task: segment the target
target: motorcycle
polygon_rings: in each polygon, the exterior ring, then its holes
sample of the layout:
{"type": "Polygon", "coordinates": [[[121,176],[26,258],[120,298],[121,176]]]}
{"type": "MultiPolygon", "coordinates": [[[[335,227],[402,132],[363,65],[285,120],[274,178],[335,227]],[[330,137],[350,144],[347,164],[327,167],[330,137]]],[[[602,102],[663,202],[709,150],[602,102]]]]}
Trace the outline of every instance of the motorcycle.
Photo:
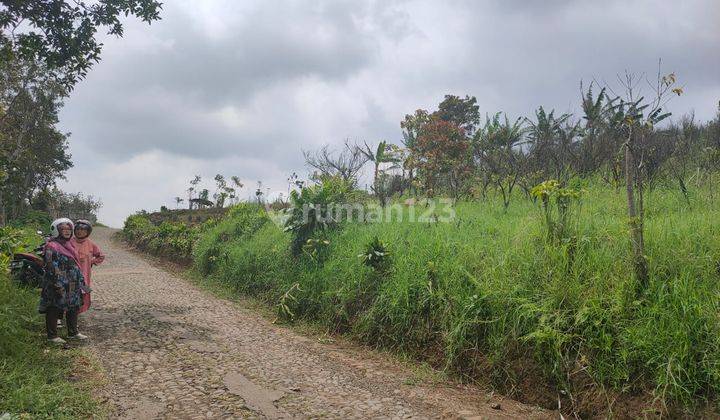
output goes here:
{"type": "MultiPolygon", "coordinates": [[[[45,243],[35,248],[32,252],[24,253],[14,253],[9,265],[12,278],[18,283],[25,286],[37,288],[42,287],[44,279],[45,271],[44,252],[45,243]]],[[[38,234],[42,236],[42,232],[38,231],[38,234]]],[[[44,242],[48,241],[46,237],[44,242]]]]}

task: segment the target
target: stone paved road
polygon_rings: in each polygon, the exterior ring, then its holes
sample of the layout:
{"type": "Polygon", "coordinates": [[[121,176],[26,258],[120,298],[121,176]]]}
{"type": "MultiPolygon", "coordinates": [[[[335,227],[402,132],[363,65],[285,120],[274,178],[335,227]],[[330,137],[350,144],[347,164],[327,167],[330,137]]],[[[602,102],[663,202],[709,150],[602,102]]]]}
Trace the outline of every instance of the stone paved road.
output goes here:
{"type": "Polygon", "coordinates": [[[217,298],[153,264],[111,240],[112,230],[97,228],[92,236],[108,255],[106,262],[94,272],[93,308],[81,318],[81,325],[91,338],[87,348],[98,358],[106,373],[107,383],[99,396],[108,400],[114,418],[343,418],[557,418],[557,414],[494,396],[481,389],[450,384],[417,384],[417,374],[390,357],[350,345],[327,344],[273,324],[256,312],[242,305],[217,298]],[[500,403],[500,410],[491,407],[500,403]]]}

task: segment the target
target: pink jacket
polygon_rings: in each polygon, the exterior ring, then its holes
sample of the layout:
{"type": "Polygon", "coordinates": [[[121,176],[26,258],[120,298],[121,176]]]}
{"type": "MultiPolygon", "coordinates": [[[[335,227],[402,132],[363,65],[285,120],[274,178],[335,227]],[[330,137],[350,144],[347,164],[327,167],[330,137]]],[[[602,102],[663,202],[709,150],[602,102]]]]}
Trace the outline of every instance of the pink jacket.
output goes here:
{"type": "MultiPolygon", "coordinates": [[[[88,238],[80,240],[74,237],[71,240],[77,252],[79,261],[79,267],[85,280],[85,284],[89,287],[92,287],[91,272],[93,265],[101,264],[104,260],[105,256],[97,245],[88,238]]],[[[83,304],[79,311],[81,313],[86,311],[89,309],[91,302],[90,294],[88,293],[83,295],[83,304]]]]}

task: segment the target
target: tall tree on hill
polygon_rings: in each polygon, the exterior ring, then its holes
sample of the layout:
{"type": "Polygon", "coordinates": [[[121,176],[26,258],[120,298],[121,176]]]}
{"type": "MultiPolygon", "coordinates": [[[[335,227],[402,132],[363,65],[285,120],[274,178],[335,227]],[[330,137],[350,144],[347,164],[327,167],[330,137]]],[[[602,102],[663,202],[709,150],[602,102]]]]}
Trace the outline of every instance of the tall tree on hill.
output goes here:
{"type": "Polygon", "coordinates": [[[464,130],[452,121],[443,120],[434,116],[423,128],[416,140],[411,150],[414,156],[413,162],[426,193],[430,196],[434,196],[439,186],[446,186],[452,198],[457,199],[463,192],[469,175],[472,171],[472,159],[471,144],[464,130]]]}
{"type": "Polygon", "coordinates": [[[446,95],[443,101],[439,104],[438,109],[434,114],[442,120],[451,122],[462,128],[467,136],[472,136],[476,128],[480,122],[480,117],[479,108],[475,97],[466,96],[463,98],[453,95],[446,95]]]}
{"type": "Polygon", "coordinates": [[[230,193],[225,177],[221,174],[217,174],[214,178],[217,187],[216,192],[212,195],[215,200],[215,206],[220,208],[224,207],[226,200],[230,193]]]}
{"type": "Polygon", "coordinates": [[[200,175],[195,175],[193,179],[190,182],[190,186],[187,190],[188,194],[188,199],[189,209],[192,210],[193,206],[193,196],[194,194],[197,190],[197,186],[201,181],[202,179],[200,175]]]}

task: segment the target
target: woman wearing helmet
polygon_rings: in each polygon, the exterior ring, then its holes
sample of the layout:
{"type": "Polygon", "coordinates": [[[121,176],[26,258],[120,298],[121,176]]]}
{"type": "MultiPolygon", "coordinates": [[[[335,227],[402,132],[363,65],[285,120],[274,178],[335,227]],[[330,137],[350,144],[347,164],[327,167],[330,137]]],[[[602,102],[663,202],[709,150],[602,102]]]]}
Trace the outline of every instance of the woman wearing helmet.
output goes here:
{"type": "MultiPolygon", "coordinates": [[[[74,236],[71,240],[78,254],[79,264],[86,285],[91,288],[92,287],[91,274],[92,266],[100,264],[104,261],[105,256],[100,249],[89,237],[92,232],[92,226],[91,222],[82,219],[76,221],[74,227],[74,236]]],[[[91,304],[90,292],[83,294],[83,303],[78,313],[82,313],[88,310],[91,304]]]]}
{"type": "Polygon", "coordinates": [[[85,284],[82,273],[79,267],[79,259],[75,248],[71,240],[73,232],[73,222],[65,217],[54,221],[51,226],[51,239],[45,244],[45,256],[46,270],[44,286],[41,293],[39,312],[45,314],[46,318],[47,337],[52,343],[61,344],[65,342],[57,333],[57,322],[65,312],[69,338],[82,340],[88,338],[79,333],[77,323],[78,311],[82,304],[82,294],[90,291],[85,284]]]}

